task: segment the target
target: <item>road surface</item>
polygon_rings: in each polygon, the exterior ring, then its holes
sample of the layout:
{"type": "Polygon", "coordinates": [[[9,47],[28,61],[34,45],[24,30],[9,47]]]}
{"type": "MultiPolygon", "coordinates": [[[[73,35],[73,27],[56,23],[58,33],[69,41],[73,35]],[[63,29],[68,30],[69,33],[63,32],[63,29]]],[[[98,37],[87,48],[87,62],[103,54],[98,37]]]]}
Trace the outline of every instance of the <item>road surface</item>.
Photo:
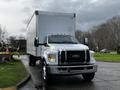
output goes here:
{"type": "MultiPolygon", "coordinates": [[[[59,77],[61,76],[55,76],[51,77],[50,81],[49,81],[47,86],[46,89],[47,90],[120,90],[120,63],[115,63],[101,62],[97,62],[98,66],[98,71],[95,76],[95,78],[91,81],[93,82],[85,82],[82,77],[81,75],[69,76],[59,77]]],[[[36,90],[32,88],[36,85],[38,85],[42,83],[40,72],[41,74],[40,68],[39,70],[39,65],[38,65],[34,67],[29,67],[28,64],[28,57],[26,56],[21,56],[22,61],[26,68],[29,72],[31,75],[32,76],[31,81],[28,82],[28,84],[26,84],[27,88],[25,87],[24,87],[20,90],[28,90],[28,87],[33,89],[30,90],[36,90]]]]}

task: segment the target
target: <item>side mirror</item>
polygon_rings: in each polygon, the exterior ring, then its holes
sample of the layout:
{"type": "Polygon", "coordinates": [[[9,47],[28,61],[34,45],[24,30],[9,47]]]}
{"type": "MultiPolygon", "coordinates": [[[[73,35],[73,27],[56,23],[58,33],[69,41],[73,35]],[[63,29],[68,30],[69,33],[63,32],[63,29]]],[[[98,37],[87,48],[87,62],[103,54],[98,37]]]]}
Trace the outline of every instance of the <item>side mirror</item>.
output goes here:
{"type": "Polygon", "coordinates": [[[46,43],[42,44],[47,47],[48,47],[50,46],[46,43]]]}
{"type": "Polygon", "coordinates": [[[84,44],[88,46],[88,38],[85,37],[84,40],[84,44]]]}
{"type": "Polygon", "coordinates": [[[43,45],[48,47],[48,44],[46,43],[41,44],[39,41],[39,38],[37,36],[34,40],[34,46],[37,47],[40,45],[43,45]]]}
{"type": "Polygon", "coordinates": [[[34,40],[34,46],[37,47],[39,46],[39,38],[37,36],[34,40]]]}

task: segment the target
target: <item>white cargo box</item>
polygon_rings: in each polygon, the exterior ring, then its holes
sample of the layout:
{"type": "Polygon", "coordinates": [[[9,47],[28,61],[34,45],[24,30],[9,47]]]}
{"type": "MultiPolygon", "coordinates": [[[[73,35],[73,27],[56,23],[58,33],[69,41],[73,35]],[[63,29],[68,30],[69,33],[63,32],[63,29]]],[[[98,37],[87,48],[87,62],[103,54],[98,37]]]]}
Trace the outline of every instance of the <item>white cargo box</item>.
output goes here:
{"type": "Polygon", "coordinates": [[[58,35],[62,34],[75,36],[75,14],[73,13],[61,13],[51,12],[35,11],[35,12],[30,21],[27,28],[28,29],[28,33],[27,36],[28,34],[27,43],[27,49],[28,53],[31,53],[35,51],[34,43],[34,39],[35,37],[39,37],[40,43],[43,43],[46,36],[49,35],[55,35],[60,34],[58,35]]]}

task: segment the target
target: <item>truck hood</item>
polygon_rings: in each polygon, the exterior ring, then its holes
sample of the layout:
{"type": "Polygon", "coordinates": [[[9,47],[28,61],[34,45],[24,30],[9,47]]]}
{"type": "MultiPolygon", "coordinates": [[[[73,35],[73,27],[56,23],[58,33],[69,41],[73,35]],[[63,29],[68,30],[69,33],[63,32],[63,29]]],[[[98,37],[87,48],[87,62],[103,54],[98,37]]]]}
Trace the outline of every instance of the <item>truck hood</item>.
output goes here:
{"type": "Polygon", "coordinates": [[[84,50],[89,49],[88,46],[81,44],[49,44],[50,48],[58,50],[84,50]]]}

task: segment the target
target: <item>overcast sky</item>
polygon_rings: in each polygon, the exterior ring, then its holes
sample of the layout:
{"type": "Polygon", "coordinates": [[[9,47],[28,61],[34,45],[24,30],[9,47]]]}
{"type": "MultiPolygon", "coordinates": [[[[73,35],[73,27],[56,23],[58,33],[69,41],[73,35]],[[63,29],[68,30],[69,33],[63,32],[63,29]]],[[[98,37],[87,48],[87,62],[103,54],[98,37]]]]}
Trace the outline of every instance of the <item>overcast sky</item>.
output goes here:
{"type": "Polygon", "coordinates": [[[97,25],[114,16],[120,14],[120,0],[0,0],[0,23],[3,28],[5,26],[8,32],[12,35],[17,35],[21,34],[25,35],[25,30],[23,29],[27,26],[24,24],[24,20],[30,18],[35,9],[40,10],[46,11],[69,12],[73,12],[77,13],[77,29],[83,30],[83,31],[87,30],[92,27],[92,26],[97,25]]]}

